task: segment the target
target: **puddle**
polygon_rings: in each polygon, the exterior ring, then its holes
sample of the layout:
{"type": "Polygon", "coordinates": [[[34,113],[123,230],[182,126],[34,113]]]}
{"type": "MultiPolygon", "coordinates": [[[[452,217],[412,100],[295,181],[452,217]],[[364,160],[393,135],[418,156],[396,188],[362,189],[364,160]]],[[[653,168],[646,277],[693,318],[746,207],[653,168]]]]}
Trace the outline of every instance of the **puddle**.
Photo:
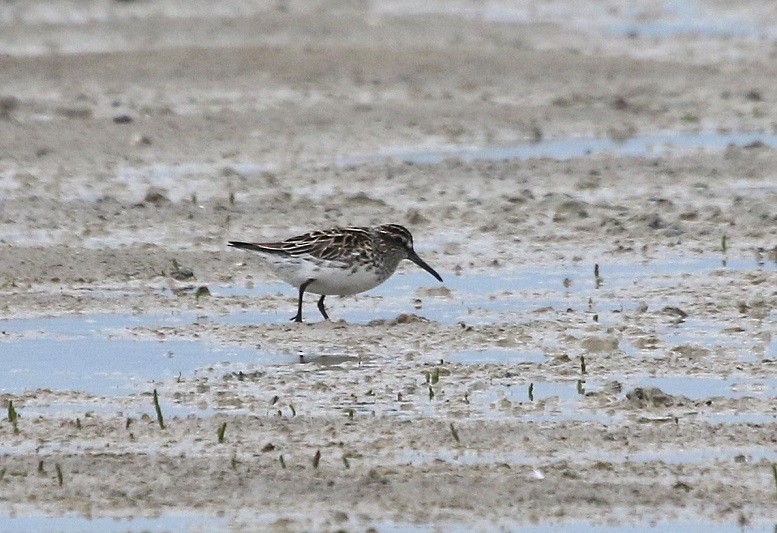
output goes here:
{"type": "MultiPolygon", "coordinates": [[[[0,355],[5,371],[0,374],[0,392],[13,393],[36,389],[75,390],[99,396],[121,395],[142,392],[150,389],[152,381],[164,381],[189,375],[197,369],[216,365],[227,360],[231,364],[282,364],[299,360],[296,355],[270,353],[266,351],[236,346],[210,344],[200,340],[159,340],[129,336],[129,329],[136,327],[172,326],[198,323],[209,319],[193,312],[177,313],[117,314],[101,314],[0,320],[0,333],[14,336],[3,340],[0,355]]],[[[260,317],[255,314],[254,319],[261,322],[260,317]]]]}
{"type": "MultiPolygon", "coordinates": [[[[0,330],[3,334],[17,336],[2,341],[0,360],[6,370],[0,374],[0,392],[15,394],[35,389],[74,390],[97,396],[112,396],[142,393],[154,388],[152,383],[190,377],[194,374],[219,374],[254,368],[258,365],[302,364],[328,368],[363,362],[356,357],[323,347],[307,354],[301,363],[299,353],[277,353],[239,346],[207,343],[201,340],[160,340],[130,336],[129,328],[195,324],[207,321],[235,323],[287,322],[285,313],[281,318],[256,311],[223,316],[206,317],[196,313],[104,314],[0,320],[0,330]]],[[[179,412],[170,411],[171,415],[203,414],[202,410],[180,406],[179,412]]],[[[87,403],[72,406],[77,412],[100,411],[87,403]]],[[[47,407],[31,407],[34,412],[47,412],[47,407]]],[[[117,412],[121,407],[108,409],[117,412]]]]}
{"type": "MultiPolygon", "coordinates": [[[[254,513],[239,510],[221,518],[205,514],[181,514],[165,513],[157,517],[112,518],[108,517],[88,518],[72,513],[61,516],[49,516],[38,514],[23,516],[14,516],[6,512],[0,514],[4,526],[17,533],[30,533],[42,531],[56,531],[62,533],[73,533],[87,531],[99,531],[107,533],[124,533],[130,531],[156,532],[177,531],[192,533],[216,531],[267,529],[281,523],[310,526],[311,515],[303,513],[254,513]]],[[[487,530],[512,531],[520,533],[642,533],[648,531],[682,531],[686,533],[707,533],[712,530],[724,533],[773,533],[776,526],[770,523],[755,521],[748,522],[745,528],[735,522],[709,522],[701,520],[656,520],[649,517],[642,522],[612,525],[595,524],[579,521],[549,521],[542,523],[525,524],[508,521],[490,522],[484,519],[478,519],[473,526],[442,520],[435,520],[433,525],[391,520],[370,520],[366,518],[351,518],[344,525],[345,530],[371,530],[380,533],[430,533],[444,530],[453,533],[466,533],[473,530],[487,530]]],[[[323,529],[319,519],[312,522],[323,529]]]]}
{"type": "Polygon", "coordinates": [[[113,518],[109,517],[95,518],[88,518],[75,514],[70,513],[63,516],[49,516],[37,514],[29,516],[13,516],[5,511],[0,516],[3,531],[13,531],[17,533],[48,531],[56,531],[60,533],[78,533],[86,531],[99,531],[103,533],[125,533],[130,531],[157,532],[182,531],[189,532],[223,531],[228,527],[229,521],[225,518],[196,514],[181,514],[165,513],[160,516],[151,518],[140,517],[126,518],[113,518]]]}
{"type": "MultiPolygon", "coordinates": [[[[471,405],[478,408],[487,418],[503,418],[507,416],[518,416],[525,422],[550,422],[562,420],[591,421],[610,423],[615,416],[623,416],[628,413],[613,414],[610,408],[610,402],[588,397],[592,394],[609,393],[613,400],[624,401],[627,393],[637,387],[657,387],[667,394],[687,397],[692,401],[716,398],[739,399],[748,397],[770,399],[777,396],[777,377],[767,378],[754,378],[747,376],[734,376],[725,378],[689,376],[642,377],[627,377],[614,375],[605,380],[588,378],[551,381],[529,381],[508,385],[493,385],[484,389],[471,391],[468,396],[471,405]],[[515,414],[514,408],[522,409],[519,414],[515,414]],[[537,409],[523,412],[524,408],[533,408],[537,409]],[[616,388],[614,381],[621,386],[616,388]]],[[[769,413],[734,412],[730,413],[691,414],[712,423],[770,423],[777,419],[777,412],[769,413]]],[[[711,408],[715,408],[714,401],[711,408]]]]}
{"type": "MultiPolygon", "coordinates": [[[[561,160],[584,157],[604,153],[626,157],[653,157],[704,150],[720,150],[732,145],[743,147],[757,143],[777,148],[777,133],[729,133],[707,132],[687,133],[667,132],[632,136],[622,140],[616,140],[609,137],[588,137],[552,139],[499,146],[477,146],[457,145],[400,147],[373,152],[341,155],[332,161],[335,166],[346,167],[389,159],[418,164],[435,164],[449,158],[456,158],[465,161],[546,158],[561,160]]],[[[265,172],[278,170],[273,167],[253,162],[242,162],[227,164],[188,163],[172,165],[156,165],[145,167],[121,167],[116,172],[116,179],[127,186],[133,197],[141,198],[150,185],[166,189],[171,200],[177,202],[190,199],[192,189],[196,190],[200,200],[223,197],[223,187],[214,185],[212,176],[227,171],[250,177],[260,176],[265,172]],[[185,182],[186,188],[180,187],[185,182]]],[[[86,200],[94,200],[79,193],[86,200]]]]}
{"type": "Polygon", "coordinates": [[[201,341],[179,340],[162,341],[127,339],[109,339],[90,336],[79,338],[58,339],[38,338],[3,342],[3,371],[0,375],[0,392],[15,393],[37,389],[74,390],[100,396],[107,396],[143,392],[150,388],[150,382],[172,380],[180,375],[187,376],[197,368],[213,365],[219,362],[267,364],[290,362],[291,356],[280,356],[249,348],[210,345],[201,341]]]}
{"type": "Polygon", "coordinates": [[[492,404],[504,399],[517,403],[539,402],[555,398],[559,399],[559,404],[551,406],[555,409],[559,406],[565,405],[573,410],[577,410],[580,401],[587,392],[601,390],[603,382],[599,380],[578,380],[572,379],[567,381],[538,381],[528,382],[512,385],[498,385],[490,387],[484,390],[471,393],[470,400],[475,403],[492,404]],[[531,398],[529,389],[531,384],[531,398]]]}
{"type": "MultiPolygon", "coordinates": [[[[621,418],[623,413],[617,414],[601,408],[599,404],[587,402],[585,395],[589,392],[601,391],[606,382],[599,380],[579,380],[572,379],[564,381],[539,381],[527,382],[511,385],[494,385],[481,389],[472,390],[467,394],[470,407],[481,416],[490,419],[519,418],[522,422],[555,423],[562,421],[594,422],[603,424],[612,423],[615,418],[621,418]]],[[[428,416],[434,416],[434,412],[428,412],[428,416]]]]}
{"type": "Polygon", "coordinates": [[[9,319],[0,320],[0,331],[4,334],[46,335],[88,336],[99,334],[107,336],[111,334],[121,333],[126,334],[128,329],[136,327],[157,325],[162,326],[171,326],[192,323],[199,319],[198,314],[193,312],[182,312],[180,313],[151,313],[135,314],[123,313],[113,314],[107,313],[81,314],[52,317],[44,317],[9,319]]]}
{"type": "MultiPolygon", "coordinates": [[[[132,314],[101,314],[0,320],[0,332],[5,336],[0,353],[5,370],[0,377],[0,391],[13,393],[40,388],[78,390],[99,396],[146,392],[151,381],[166,381],[227,360],[230,367],[299,363],[299,353],[274,354],[252,348],[212,345],[200,340],[160,340],[130,336],[132,327],[184,326],[208,322],[219,324],[285,324],[294,309],[290,302],[287,310],[281,303],[269,313],[258,308],[240,309],[222,315],[191,312],[132,314]]],[[[638,303],[621,297],[633,286],[661,287],[683,274],[710,275],[722,270],[748,270],[776,268],[773,264],[759,265],[755,260],[729,259],[725,267],[715,255],[636,263],[600,264],[601,285],[594,278],[592,265],[579,263],[540,269],[534,266],[510,270],[480,271],[457,276],[447,272],[445,285],[451,292],[450,296],[425,296],[417,300],[418,288],[432,287],[425,272],[401,273],[367,295],[341,300],[334,298],[329,311],[334,318],[357,324],[413,312],[441,323],[490,323],[515,320],[524,321],[538,310],[556,314],[571,309],[578,313],[597,314],[600,323],[620,323],[621,311],[632,312],[638,303]]],[[[670,345],[685,344],[740,354],[739,358],[752,356],[753,341],[747,332],[726,334],[719,323],[688,319],[683,323],[660,330],[662,340],[670,345]]],[[[710,379],[690,378],[686,381],[670,378],[646,378],[631,385],[656,386],[672,394],[737,397],[768,394],[777,395],[775,380],[710,379]]],[[[466,351],[432,354],[436,358],[459,363],[544,363],[549,340],[544,345],[535,349],[505,349],[492,345],[466,351]]],[[[279,282],[251,287],[214,285],[213,298],[237,295],[245,296],[293,293],[293,288],[279,282]]],[[[535,385],[534,395],[537,399],[552,395],[574,398],[577,393],[573,384],[535,385]]],[[[352,362],[351,354],[334,352],[329,360],[319,352],[306,354],[307,361],[332,367],[352,362]]],[[[758,356],[769,358],[776,352],[777,340],[760,343],[758,356]]],[[[528,401],[525,389],[503,392],[512,401],[528,401]]],[[[628,356],[647,355],[625,341],[620,344],[628,356]]],[[[319,320],[313,300],[305,302],[309,320],[319,320]]],[[[648,302],[652,310],[667,302],[648,302]]],[[[589,390],[595,385],[589,381],[585,386],[589,390]]]]}
{"type": "Polygon", "coordinates": [[[734,399],[746,397],[777,397],[777,377],[765,378],[755,378],[747,376],[714,377],[664,376],[662,377],[644,377],[631,380],[630,386],[657,387],[667,394],[676,395],[682,395],[694,400],[718,397],[730,398],[734,399]]]}
{"type": "Polygon", "coordinates": [[[760,37],[763,33],[756,25],[753,17],[741,10],[735,14],[721,10],[710,9],[709,4],[701,6],[699,1],[679,0],[670,0],[662,3],[663,11],[660,15],[653,19],[646,18],[639,7],[627,8],[622,12],[622,21],[604,27],[610,31],[627,36],[655,37],[670,37],[686,35],[701,37],[760,37]]]}
{"type": "MultiPolygon", "coordinates": [[[[82,401],[63,402],[59,400],[50,404],[37,404],[35,399],[29,400],[25,398],[23,404],[19,406],[17,410],[23,419],[31,420],[37,417],[56,418],[71,420],[93,414],[140,418],[144,415],[156,417],[155,409],[150,395],[134,396],[132,404],[106,402],[106,398],[100,398],[95,401],[82,401]]],[[[192,415],[198,417],[207,418],[226,411],[232,414],[249,414],[247,410],[231,407],[217,407],[213,405],[209,405],[202,407],[192,404],[180,404],[164,398],[159,401],[166,419],[177,417],[185,418],[192,415]]],[[[0,446],[0,453],[13,453],[8,449],[0,446]]],[[[20,451],[15,448],[15,452],[20,451]]]]}
{"type": "Polygon", "coordinates": [[[773,533],[777,524],[760,522],[750,522],[744,527],[734,521],[728,522],[723,522],[680,520],[674,521],[660,519],[662,520],[648,520],[635,524],[607,525],[592,524],[577,522],[561,522],[554,524],[522,526],[510,530],[525,533],[644,533],[650,531],[660,532],[707,533],[714,531],[720,533],[773,533]]]}
{"type": "MultiPolygon", "coordinates": [[[[777,339],[769,337],[763,338],[759,335],[754,335],[754,331],[761,332],[769,326],[756,325],[752,328],[731,328],[731,322],[723,320],[717,321],[688,318],[673,324],[659,327],[655,330],[662,343],[666,343],[666,348],[640,348],[627,339],[621,339],[619,349],[625,354],[631,357],[665,357],[668,351],[682,356],[686,351],[691,353],[692,357],[706,357],[723,356],[733,361],[750,362],[760,361],[777,357],[777,339]]],[[[747,326],[748,320],[744,319],[742,324],[747,326]]]]}
{"type": "MultiPolygon", "coordinates": [[[[677,277],[686,274],[697,276],[722,271],[742,271],[777,268],[775,263],[760,264],[753,259],[729,258],[724,267],[719,256],[708,255],[700,257],[674,258],[663,261],[600,264],[600,283],[595,279],[592,264],[582,263],[545,267],[529,267],[474,272],[458,275],[444,271],[444,286],[452,291],[451,297],[424,296],[416,309],[410,304],[418,290],[437,287],[429,284],[429,274],[411,271],[399,273],[386,282],[362,296],[328,299],[333,320],[343,319],[351,323],[364,323],[374,319],[394,317],[402,313],[415,313],[441,323],[486,323],[515,318],[525,318],[526,313],[544,308],[562,311],[569,309],[598,313],[600,322],[605,323],[616,313],[633,311],[638,303],[618,297],[618,290],[639,285],[643,287],[661,287],[677,283],[677,277]],[[594,297],[595,307],[589,310],[588,297],[594,297]]],[[[212,294],[227,296],[265,296],[269,294],[294,295],[294,288],[274,281],[268,285],[259,283],[249,289],[242,285],[213,287],[212,294]]],[[[211,321],[238,324],[272,322],[293,314],[293,307],[290,303],[285,315],[279,310],[274,310],[274,320],[252,308],[228,316],[210,317],[211,321]]],[[[308,317],[319,318],[312,300],[308,299],[305,307],[308,317]]],[[[663,300],[659,302],[647,302],[653,307],[670,305],[663,300]]]]}
{"type": "Polygon", "coordinates": [[[589,33],[607,32],[625,36],[640,36],[656,38],[668,38],[683,36],[728,38],[737,37],[765,37],[773,33],[764,20],[758,20],[748,9],[717,9],[714,4],[707,2],[702,4],[697,0],[670,0],[648,4],[640,3],[620,3],[617,7],[599,2],[555,2],[541,3],[501,2],[487,2],[480,4],[452,2],[423,3],[400,0],[376,5],[375,9],[382,13],[403,16],[439,14],[480,19],[486,22],[504,24],[556,24],[579,31],[589,33]]]}
{"type": "Polygon", "coordinates": [[[674,464],[699,464],[712,461],[729,462],[757,463],[761,461],[773,462],[777,460],[777,450],[757,447],[748,448],[739,448],[673,449],[646,452],[609,454],[594,454],[593,459],[615,463],[620,462],[655,462],[659,461],[674,464]]]}
{"type": "Polygon", "coordinates": [[[418,164],[435,164],[449,158],[456,158],[464,161],[483,160],[500,160],[542,158],[562,160],[582,157],[602,153],[608,153],[615,156],[634,157],[651,157],[662,156],[670,153],[700,150],[721,150],[731,145],[746,146],[759,142],[771,147],[777,146],[777,134],[761,133],[708,133],[660,133],[634,136],[623,140],[614,140],[608,137],[596,138],[575,138],[553,139],[502,146],[488,146],[484,147],[452,145],[438,148],[424,147],[405,147],[371,153],[345,155],[338,158],[336,164],[343,167],[352,166],[385,159],[393,159],[418,164]]]}
{"type": "Polygon", "coordinates": [[[573,458],[578,462],[588,461],[592,462],[625,463],[644,463],[661,462],[673,464],[699,464],[712,461],[729,462],[739,461],[750,463],[765,461],[774,462],[777,458],[777,451],[761,447],[752,447],[748,448],[718,448],[696,449],[669,448],[664,450],[630,453],[607,453],[593,450],[588,454],[581,454],[579,450],[575,450],[568,455],[564,450],[541,456],[532,456],[520,453],[480,453],[473,451],[464,451],[442,450],[431,452],[404,449],[394,454],[397,461],[417,466],[438,461],[452,462],[465,465],[510,464],[538,466],[551,460],[557,460],[568,457],[573,458]]]}
{"type": "MultiPolygon", "coordinates": [[[[382,533],[435,533],[442,531],[453,533],[468,533],[472,531],[509,531],[517,533],[643,533],[653,531],[659,532],[708,533],[712,531],[723,533],[774,533],[776,525],[771,523],[751,521],[744,527],[734,522],[715,522],[700,520],[667,520],[648,517],[643,522],[607,525],[576,521],[549,521],[542,523],[526,524],[507,521],[490,522],[486,520],[479,521],[472,525],[465,525],[436,519],[434,525],[388,521],[372,522],[367,529],[382,533]]],[[[617,516],[609,516],[609,520],[617,520],[617,516]]],[[[620,518],[628,520],[629,516],[620,518]]],[[[527,471],[526,478],[531,475],[527,471]]]]}
{"type": "MultiPolygon", "coordinates": [[[[699,347],[714,352],[724,350],[727,356],[742,361],[756,361],[777,356],[777,339],[766,342],[754,337],[752,333],[744,328],[740,331],[725,331],[732,326],[730,322],[714,322],[689,318],[676,326],[672,326],[658,329],[662,338],[670,345],[699,347]]],[[[747,319],[741,322],[746,323],[747,319]]]]}

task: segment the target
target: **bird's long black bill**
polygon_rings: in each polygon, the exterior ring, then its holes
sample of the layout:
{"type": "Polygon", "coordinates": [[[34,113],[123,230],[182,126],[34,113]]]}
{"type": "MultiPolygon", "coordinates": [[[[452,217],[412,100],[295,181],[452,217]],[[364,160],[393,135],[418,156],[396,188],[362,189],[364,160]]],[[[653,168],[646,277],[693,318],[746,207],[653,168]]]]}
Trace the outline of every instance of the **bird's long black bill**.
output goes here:
{"type": "Polygon", "coordinates": [[[426,271],[436,278],[438,281],[443,282],[443,280],[439,274],[431,267],[416,254],[414,253],[410,255],[409,254],[408,259],[409,259],[426,271]]]}

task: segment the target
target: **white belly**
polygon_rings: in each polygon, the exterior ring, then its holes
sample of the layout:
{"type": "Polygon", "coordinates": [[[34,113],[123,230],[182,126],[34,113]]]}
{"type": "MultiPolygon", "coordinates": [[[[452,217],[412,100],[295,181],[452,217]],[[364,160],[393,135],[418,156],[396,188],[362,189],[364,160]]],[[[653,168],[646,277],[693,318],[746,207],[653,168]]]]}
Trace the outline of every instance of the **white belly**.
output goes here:
{"type": "Polygon", "coordinates": [[[341,263],[331,262],[314,262],[292,257],[269,256],[265,258],[276,275],[286,282],[296,287],[300,286],[311,279],[315,280],[306,288],[306,292],[324,295],[350,295],[366,291],[375,287],[385,281],[393,272],[385,274],[381,273],[377,268],[342,268],[341,263]]]}

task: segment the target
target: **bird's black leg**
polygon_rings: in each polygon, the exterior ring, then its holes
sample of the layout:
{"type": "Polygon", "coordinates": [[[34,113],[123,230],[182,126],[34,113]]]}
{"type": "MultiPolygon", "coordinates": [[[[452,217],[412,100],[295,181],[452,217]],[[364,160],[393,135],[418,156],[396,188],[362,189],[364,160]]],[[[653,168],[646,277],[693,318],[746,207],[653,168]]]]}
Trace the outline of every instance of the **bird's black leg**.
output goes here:
{"type": "Polygon", "coordinates": [[[303,296],[306,289],[315,279],[309,279],[299,287],[299,292],[298,307],[297,314],[290,320],[298,323],[302,323],[302,312],[303,296]]]}
{"type": "Polygon", "coordinates": [[[318,308],[325,320],[329,321],[329,318],[326,312],[324,304],[325,295],[321,295],[321,296],[318,302],[318,308]]]}

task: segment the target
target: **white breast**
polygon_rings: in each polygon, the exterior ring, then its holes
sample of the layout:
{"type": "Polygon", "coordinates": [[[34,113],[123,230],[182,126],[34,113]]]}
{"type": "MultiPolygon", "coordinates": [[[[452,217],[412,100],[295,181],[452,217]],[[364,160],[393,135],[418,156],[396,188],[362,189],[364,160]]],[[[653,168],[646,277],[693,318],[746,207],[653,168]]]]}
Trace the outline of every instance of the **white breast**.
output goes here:
{"type": "Polygon", "coordinates": [[[325,295],[348,295],[360,293],[373,288],[385,281],[393,272],[385,273],[375,268],[350,267],[344,268],[342,263],[329,261],[312,261],[295,257],[270,255],[264,257],[274,273],[284,281],[296,287],[300,287],[304,283],[311,279],[316,280],[307,287],[306,292],[325,295]]]}

